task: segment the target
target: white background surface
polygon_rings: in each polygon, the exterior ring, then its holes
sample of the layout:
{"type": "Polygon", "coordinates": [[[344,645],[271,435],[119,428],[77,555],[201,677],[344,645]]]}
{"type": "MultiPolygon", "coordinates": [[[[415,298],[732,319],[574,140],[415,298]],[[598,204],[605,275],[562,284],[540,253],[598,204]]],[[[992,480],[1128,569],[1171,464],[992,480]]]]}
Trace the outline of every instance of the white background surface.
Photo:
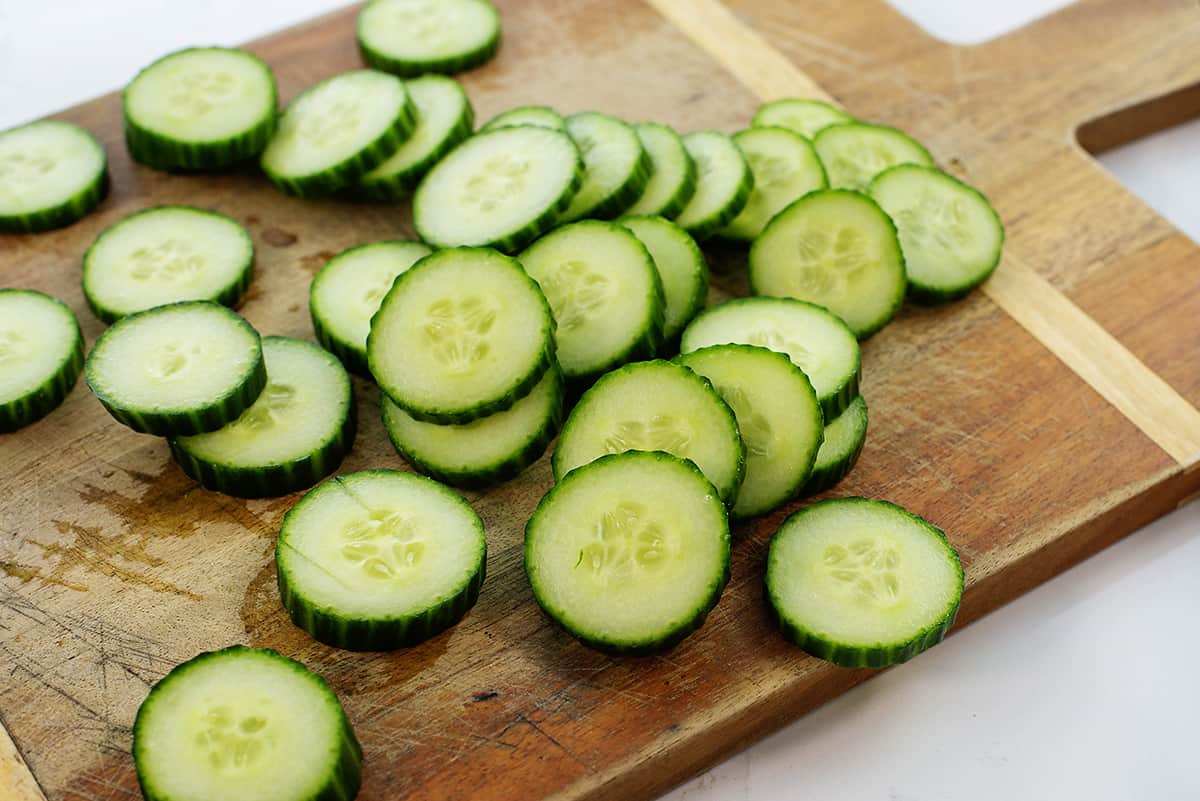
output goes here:
{"type": "MultiPolygon", "coordinates": [[[[791,800],[986,801],[1177,801],[1200,799],[1200,772],[1195,769],[1200,686],[1194,675],[1200,656],[1200,503],[1168,516],[959,633],[934,650],[855,689],[665,797],[671,801],[791,800]]],[[[235,44],[343,5],[340,0],[0,0],[0,130],[122,86],[142,65],[171,50],[191,44],[235,44]]],[[[1200,124],[1193,122],[1103,156],[1102,162],[1126,184],[1195,239],[1200,236],[1200,124]]],[[[980,42],[1063,5],[1062,0],[1010,0],[1000,3],[959,0],[896,0],[896,5],[935,34],[960,43],[980,42]]],[[[1200,337],[1198,328],[1179,335],[1200,337]]]]}

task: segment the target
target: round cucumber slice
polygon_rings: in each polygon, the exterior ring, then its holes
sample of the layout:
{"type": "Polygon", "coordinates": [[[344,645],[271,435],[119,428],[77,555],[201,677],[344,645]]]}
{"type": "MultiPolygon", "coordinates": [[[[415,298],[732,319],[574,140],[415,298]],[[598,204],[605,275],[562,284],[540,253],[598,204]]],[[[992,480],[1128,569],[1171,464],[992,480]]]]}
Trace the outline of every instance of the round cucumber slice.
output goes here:
{"type": "Polygon", "coordinates": [[[318,640],[334,647],[360,651],[388,650],[418,644],[453,626],[474,605],[484,578],[486,547],[482,520],[462,497],[431,479],[401,471],[377,469],[334,477],[307,493],[284,518],[276,548],[277,576],[281,599],[294,623],[318,640]]]}
{"type": "Polygon", "coordinates": [[[824,166],[831,187],[867,191],[872,180],[883,171],[899,164],[909,163],[933,167],[933,158],[922,145],[901,131],[888,126],[857,122],[832,125],[821,130],[813,139],[813,145],[824,166]]]}
{"type": "Polygon", "coordinates": [[[639,123],[633,127],[643,147],[651,160],[652,170],[650,178],[637,201],[623,212],[628,216],[660,216],[672,219],[681,212],[696,190],[697,174],[695,164],[677,133],[668,126],[655,123],[639,123]]]}
{"type": "Polygon", "coordinates": [[[690,235],[677,225],[661,217],[621,217],[617,222],[634,233],[650,253],[663,286],[664,298],[664,318],[663,340],[666,345],[675,344],[684,327],[705,305],[708,289],[708,268],[702,252],[690,235]]]}
{"type": "Polygon", "coordinates": [[[734,134],[733,140],[746,156],[754,175],[754,187],[745,208],[729,225],[719,231],[719,235],[724,238],[749,243],[759,235],[774,216],[788,205],[810,192],[828,186],[825,172],[811,144],[801,136],[787,129],[776,127],[755,127],[734,134]]]}
{"type": "Polygon", "coordinates": [[[682,137],[685,147],[696,165],[697,175],[697,187],[689,201],[675,218],[675,222],[698,240],[703,240],[726,226],[741,213],[749,199],[754,183],[754,177],[746,157],[729,136],[713,131],[692,132],[682,137]]]}
{"type": "Polygon", "coordinates": [[[863,396],[859,395],[840,415],[825,426],[824,438],[814,464],[811,476],[800,491],[801,497],[808,497],[832,488],[851,472],[858,460],[865,442],[868,426],[868,408],[863,396]]]}
{"type": "Polygon", "coordinates": [[[570,473],[544,496],[525,529],[525,567],[536,599],[546,614],[586,645],[614,654],[648,654],[667,650],[702,625],[728,580],[730,539],[726,512],[714,487],[693,464],[664,453],[631,452],[605,456],[570,473]]]}
{"type": "Polygon", "coordinates": [[[202,654],[178,666],[155,685],[139,708],[133,727],[133,756],[142,793],[148,801],[308,801],[352,801],[361,785],[362,750],[338,699],[326,683],[299,663],[270,650],[238,646],[202,654]]]}
{"type": "Polygon", "coordinates": [[[619,215],[639,197],[650,179],[652,163],[633,128],[625,122],[599,112],[581,112],[566,118],[566,129],[581,153],[585,169],[583,183],[562,216],[563,221],[578,220],[585,217],[607,219],[619,215]]]}
{"type": "Polygon", "coordinates": [[[65,304],[55,298],[33,290],[0,289],[0,434],[14,431],[44,417],[60,405],[76,383],[84,363],[83,339],[75,316],[65,304]]]}
{"type": "Polygon", "coordinates": [[[891,503],[858,498],[821,500],[786,519],[770,543],[766,574],[767,597],[786,638],[813,655],[843,667],[880,667],[906,661],[941,641],[956,616],[965,580],[958,556],[941,531],[923,519],[891,503]]]}
{"type": "Polygon", "coordinates": [[[761,106],[752,118],[751,125],[755,127],[776,126],[788,129],[810,140],[821,130],[835,124],[853,122],[854,118],[847,112],[821,100],[789,98],[768,102],[761,106]]]}
{"type": "Polygon", "coordinates": [[[42,120],[0,132],[0,233],[35,233],[70,225],[92,211],[106,195],[108,187],[107,160],[103,147],[89,132],[74,124],[52,120],[42,120]]]}
{"type": "Polygon", "coordinates": [[[452,74],[470,69],[489,60],[500,46],[500,17],[494,6],[485,0],[373,0],[358,14],[357,41],[362,58],[369,66],[404,77],[415,77],[428,73],[452,74]]]}
{"type": "Polygon", "coordinates": [[[554,130],[565,131],[565,121],[561,114],[549,106],[539,105],[528,105],[510,109],[499,114],[486,123],[481,130],[486,131],[498,128],[525,125],[549,128],[554,130]]]}

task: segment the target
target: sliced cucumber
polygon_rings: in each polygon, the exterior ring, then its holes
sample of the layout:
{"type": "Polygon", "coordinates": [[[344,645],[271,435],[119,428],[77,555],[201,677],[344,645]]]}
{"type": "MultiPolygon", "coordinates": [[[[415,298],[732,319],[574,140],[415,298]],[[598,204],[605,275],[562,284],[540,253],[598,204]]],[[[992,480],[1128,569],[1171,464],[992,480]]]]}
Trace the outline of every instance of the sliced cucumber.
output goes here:
{"type": "Polygon", "coordinates": [[[362,59],[372,67],[404,77],[414,77],[429,73],[452,74],[470,69],[489,60],[500,46],[500,17],[494,6],[485,0],[373,0],[358,14],[357,39],[362,59]]]}
{"type": "Polygon", "coordinates": [[[188,300],[207,300],[233,307],[241,301],[253,276],[254,248],[252,239],[241,225],[225,215],[188,206],[160,206],[131,214],[103,231],[84,254],[82,284],[85,299],[95,315],[108,324],[132,313],[166,304],[188,300]]]}
{"type": "Polygon", "coordinates": [[[98,338],[85,363],[86,383],[114,418],[136,431],[163,436],[184,435],[216,430],[237,418],[254,403],[268,382],[259,335],[247,322],[232,311],[208,301],[186,301],[157,307],[121,318],[98,338]]]}
{"type": "Polygon", "coordinates": [[[646,247],[652,258],[662,283],[664,296],[664,317],[663,340],[665,344],[675,343],[686,324],[705,306],[708,289],[708,269],[702,252],[689,234],[677,225],[661,217],[639,216],[620,218],[617,222],[632,231],[646,247]]]}
{"type": "Polygon", "coordinates": [[[756,345],[787,354],[809,378],[819,399],[825,419],[832,420],[840,414],[858,394],[861,360],[859,343],[845,323],[822,307],[796,300],[760,297],[727,301],[702,312],[684,330],[681,341],[681,353],[687,353],[711,345],[730,343],[756,345]]]}
{"type": "Polygon", "coordinates": [[[678,134],[668,126],[656,123],[639,123],[633,127],[652,164],[652,174],[641,195],[634,204],[625,210],[625,215],[676,217],[690,200],[696,189],[696,166],[678,134]]]}
{"type": "Polygon", "coordinates": [[[754,183],[754,177],[746,157],[729,136],[712,131],[692,132],[683,137],[683,142],[697,169],[697,187],[689,201],[675,218],[675,222],[698,240],[704,239],[728,225],[740,214],[748,202],[754,183]]]}
{"type": "Polygon", "coordinates": [[[423,175],[449,151],[471,135],[473,127],[473,109],[464,91],[454,80],[440,75],[426,75],[407,82],[406,86],[417,111],[417,122],[411,136],[384,162],[360,178],[354,189],[355,193],[369,199],[383,201],[398,201],[416,189],[423,175]]]}
{"type": "Polygon", "coordinates": [[[481,132],[453,150],[427,173],[416,192],[413,203],[414,224],[422,239],[440,248],[464,245],[494,247],[505,252],[514,252],[552,227],[577,191],[583,179],[583,165],[574,143],[565,133],[541,127],[522,125],[481,132]]]}
{"type": "Polygon", "coordinates": [[[746,451],[745,476],[731,511],[734,516],[743,518],[767,513],[787,501],[808,480],[823,437],[824,426],[821,409],[809,379],[786,355],[756,346],[725,344],[700,349],[679,357],[678,362],[709,380],[734,413],[746,451]]]}
{"type": "Polygon", "coordinates": [[[259,155],[273,134],[277,120],[277,89],[270,67],[254,54],[234,48],[207,47],[179,50],[160,59],[140,71],[122,94],[125,139],[132,159],[156,169],[222,169],[259,155]]]}
{"type": "Polygon", "coordinates": [[[572,470],[608,454],[633,450],[662,451],[693,461],[717,489],[722,499],[731,505],[743,480],[746,453],[733,412],[705,379],[684,366],[664,361],[650,361],[631,364],[604,375],[584,394],[565,422],[552,461],[556,480],[560,480],[572,470]]]}
{"type": "Polygon", "coordinates": [[[440,481],[464,488],[483,488],[512,479],[541,457],[558,431],[563,416],[563,378],[557,367],[546,372],[537,386],[507,410],[461,425],[441,425],[416,420],[384,395],[382,399],[383,422],[394,447],[416,469],[440,481]]]}
{"type": "Polygon", "coordinates": [[[901,131],[888,126],[857,122],[832,125],[821,130],[813,139],[813,145],[825,168],[831,187],[866,191],[874,178],[888,168],[905,163],[933,166],[933,159],[922,145],[901,131]]]}
{"type": "Polygon", "coordinates": [[[586,380],[622,364],[653,356],[662,340],[664,315],[663,286],[647,249],[627,228],[611,223],[589,220],[557,228],[520,253],[519,261],[543,290],[556,322],[557,357],[567,379],[586,380]]]}
{"type": "Polygon", "coordinates": [[[800,495],[804,497],[812,496],[836,485],[851,471],[857,462],[865,442],[868,426],[868,406],[860,394],[840,415],[825,426],[824,439],[813,466],[812,474],[801,490],[800,495]]]}
{"type": "Polygon", "coordinates": [[[314,278],[310,288],[310,312],[317,341],[341,360],[346,369],[366,377],[371,377],[367,362],[366,346],[371,320],[397,277],[420,259],[430,254],[433,250],[423,243],[411,241],[384,241],[361,245],[344,251],[326,263],[314,278]]]}
{"type": "Polygon", "coordinates": [[[827,181],[824,170],[811,144],[798,134],[781,127],[754,127],[734,134],[733,140],[746,156],[754,175],[754,188],[744,209],[731,223],[718,233],[725,239],[748,242],[756,238],[775,215],[787,206],[809,192],[827,187],[827,181]]]}
{"type": "Polygon", "coordinates": [[[349,801],[357,795],[361,782],[362,749],[338,699],[326,682],[299,663],[270,650],[238,646],[202,654],[180,665],[155,684],[137,712],[133,728],[133,756],[142,793],[148,801],[310,801],[349,801]]]}
{"type": "Polygon", "coordinates": [[[854,122],[854,118],[846,112],[824,101],[809,99],[788,98],[769,102],[759,107],[750,124],[755,127],[776,126],[786,128],[810,140],[821,130],[834,124],[854,122]]]}
{"type": "Polygon", "coordinates": [[[286,193],[301,196],[329,193],[350,185],[391,156],[410,136],[416,124],[415,106],[402,81],[392,76],[372,70],[358,70],[337,75],[310,88],[293,100],[282,113],[278,128],[261,156],[262,169],[277,188],[286,193]]]}
{"type": "Polygon", "coordinates": [[[272,335],[263,339],[262,346],[269,382],[255,403],[234,421],[218,430],[193,436],[178,437],[170,441],[171,453],[184,472],[206,488],[238,497],[275,497],[309,487],[338,468],[355,439],[355,411],[349,377],[335,357],[310,342],[272,335]]]}
{"type": "Polygon", "coordinates": [[[906,285],[905,261],[893,222],[868,195],[846,190],[821,190],[806,195],[776,215],[752,245],[749,257],[750,287],[755,294],[804,300],[823,306],[842,318],[860,339],[868,337],[886,325],[897,314],[903,302],[906,285]]]}
{"type": "Polygon", "coordinates": [[[398,277],[372,321],[367,346],[369,367],[377,382],[396,404],[418,420],[447,424],[461,424],[507,409],[533,389],[554,360],[554,320],[543,293],[516,260],[483,248],[456,248],[435,252],[398,277]]]}
{"type": "Polygon", "coordinates": [[[89,132],[73,124],[54,120],[42,120],[0,132],[0,234],[40,232],[70,225],[92,211],[106,195],[108,187],[107,160],[103,147],[89,132]]]}
{"type": "Polygon", "coordinates": [[[940,530],[919,517],[891,503],[860,498],[840,498],[820,501],[789,516],[770,543],[765,582],[769,601],[786,638],[813,655],[844,667],[880,667],[906,661],[941,641],[956,616],[963,589],[964,577],[958,555],[940,530]]]}
{"type": "Polygon", "coordinates": [[[565,130],[565,121],[561,114],[549,106],[539,105],[528,105],[510,109],[499,114],[483,126],[481,130],[485,131],[503,127],[520,126],[524,125],[542,127],[563,131],[565,130]]]}
{"type": "Polygon", "coordinates": [[[525,529],[525,566],[536,600],[547,615],[588,646],[614,654],[649,654],[667,650],[700,626],[717,602],[729,576],[730,534],[724,508],[713,486],[693,464],[664,453],[628,452],[603,457],[570,473],[544,496],[525,529]]]}
{"type": "Polygon", "coordinates": [[[433,480],[407,472],[379,469],[337,476],[307,493],[285,516],[276,546],[277,577],[281,599],[293,622],[316,639],[331,646],[359,651],[388,650],[418,644],[453,626],[474,605],[484,578],[486,550],[483,521],[463,498],[433,480]]]}
{"type": "Polygon", "coordinates": [[[634,129],[625,122],[599,112],[581,112],[566,118],[566,130],[579,148],[585,168],[583,183],[562,216],[563,222],[589,217],[607,219],[619,215],[641,195],[649,180],[653,168],[651,160],[634,129]]]}
{"type": "Polygon", "coordinates": [[[77,320],[69,308],[59,300],[34,290],[0,289],[0,433],[11,432],[37,421],[58,407],[75,385],[84,364],[83,340],[77,320]]]}
{"type": "Polygon", "coordinates": [[[960,298],[987,279],[999,264],[1004,238],[1004,229],[1000,218],[984,196],[974,188],[936,169],[912,165],[899,165],[883,172],[872,182],[870,194],[896,224],[906,264],[909,296],[921,302],[938,303],[960,298]]]}

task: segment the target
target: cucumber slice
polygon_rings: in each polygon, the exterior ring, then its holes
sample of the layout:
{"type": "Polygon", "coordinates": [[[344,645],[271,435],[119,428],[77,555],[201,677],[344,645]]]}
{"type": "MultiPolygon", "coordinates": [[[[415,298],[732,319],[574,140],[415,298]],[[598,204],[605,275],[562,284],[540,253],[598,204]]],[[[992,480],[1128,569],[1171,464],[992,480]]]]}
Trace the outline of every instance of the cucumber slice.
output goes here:
{"type": "Polygon", "coordinates": [[[755,127],[734,134],[733,140],[746,156],[754,175],[754,187],[745,208],[729,225],[719,231],[721,237],[737,241],[748,242],[756,238],[775,215],[793,202],[810,192],[827,186],[825,171],[811,144],[797,133],[778,127],[755,127]]]}
{"type": "Polygon", "coordinates": [[[406,87],[417,110],[417,122],[411,136],[384,162],[363,176],[354,188],[354,192],[364,198],[381,201],[398,201],[414,191],[421,179],[444,155],[472,134],[473,110],[464,90],[454,80],[438,75],[426,75],[407,82],[406,87]]]}
{"type": "Polygon", "coordinates": [[[824,438],[814,464],[811,476],[800,491],[802,498],[817,494],[838,484],[853,468],[857,462],[865,442],[868,426],[868,406],[860,394],[838,417],[825,426],[824,438]]]}
{"type": "Polygon", "coordinates": [[[86,384],[115,419],[136,431],[163,436],[187,435],[216,430],[237,418],[254,403],[268,382],[259,335],[243,318],[223,307],[208,301],[188,301],[156,307],[124,317],[99,336],[85,362],[86,384]]]}
{"type": "Polygon", "coordinates": [[[500,17],[494,6],[485,0],[373,0],[359,14],[357,25],[357,40],[361,57],[371,67],[405,77],[415,77],[427,73],[454,73],[468,70],[489,60],[498,49],[500,37],[500,17]]]}
{"type": "Polygon", "coordinates": [[[519,261],[543,290],[556,322],[557,357],[566,378],[584,381],[622,364],[653,356],[662,340],[664,314],[662,285],[649,252],[630,231],[616,224],[591,220],[563,226],[544,236],[519,255],[519,261]]]}
{"type": "Polygon", "coordinates": [[[398,405],[418,420],[447,424],[461,424],[508,409],[533,389],[554,361],[554,321],[543,293],[516,260],[483,248],[456,248],[435,252],[398,277],[373,319],[367,344],[368,364],[381,389],[398,405]]]}
{"type": "Polygon", "coordinates": [[[854,118],[846,112],[824,101],[809,99],[790,98],[767,102],[758,109],[751,121],[753,127],[777,126],[789,129],[810,140],[821,130],[834,124],[854,122],[854,118]]]}
{"type": "Polygon", "coordinates": [[[542,127],[565,132],[565,121],[561,114],[549,106],[539,105],[528,105],[510,109],[497,115],[482,127],[482,131],[494,130],[498,128],[524,125],[542,127]]]}
{"type": "Polygon", "coordinates": [[[307,493],[285,516],[276,547],[277,578],[281,599],[293,622],[322,643],[359,652],[387,650],[418,644],[453,626],[474,605],[484,578],[486,550],[483,522],[463,497],[430,479],[403,471],[378,469],[337,476],[307,493]]]}
{"type": "Polygon", "coordinates": [[[384,426],[394,446],[403,458],[417,470],[445,483],[464,488],[480,489],[514,478],[541,457],[558,431],[563,415],[563,379],[557,367],[546,371],[537,387],[507,410],[461,425],[440,425],[416,420],[384,395],[381,400],[384,426]]]}
{"type": "Polygon", "coordinates": [[[158,306],[186,300],[207,300],[233,307],[241,301],[252,278],[255,252],[251,237],[241,225],[223,214],[186,206],[162,206],[133,213],[102,231],[83,256],[82,284],[84,296],[95,316],[109,324],[127,315],[158,306]]]}
{"type": "Polygon", "coordinates": [[[726,226],[740,214],[748,202],[754,183],[754,177],[746,157],[729,136],[712,131],[692,132],[683,137],[683,142],[697,169],[697,187],[690,200],[675,218],[675,222],[698,240],[702,240],[726,226]]]}
{"type": "Polygon", "coordinates": [[[680,352],[687,353],[711,345],[730,343],[756,345],[787,354],[810,379],[822,408],[824,419],[831,420],[838,416],[857,395],[861,368],[860,346],[845,323],[822,307],[796,300],[760,297],[727,301],[710,308],[698,315],[683,332],[680,352]]]}
{"type": "Polygon", "coordinates": [[[299,196],[306,196],[329,193],[350,185],[391,156],[410,136],[416,124],[415,106],[402,81],[390,75],[371,70],[358,70],[337,75],[306,90],[284,109],[276,132],[262,154],[260,166],[279,191],[299,196]]]}
{"type": "Polygon", "coordinates": [[[156,684],[140,706],[133,727],[133,756],[141,789],[147,801],[308,801],[349,801],[357,795],[361,782],[362,750],[339,701],[326,682],[299,663],[270,650],[237,646],[201,654],[175,668],[156,684]]]}
{"type": "Polygon", "coordinates": [[[658,360],[631,364],[606,374],[584,393],[564,424],[552,461],[556,480],[562,480],[569,472],[604,455],[632,450],[663,451],[696,463],[726,503],[731,505],[741,484],[745,465],[745,450],[733,412],[713,389],[709,381],[683,366],[658,360]]]}
{"type": "Polygon", "coordinates": [[[106,195],[108,187],[107,161],[103,147],[89,132],[73,124],[52,120],[42,120],[0,132],[0,233],[34,233],[70,225],[92,211],[106,195]]]}
{"type": "Polygon", "coordinates": [[[619,215],[641,195],[649,180],[653,168],[651,160],[632,126],[611,116],[597,112],[580,112],[565,119],[566,129],[581,153],[585,169],[583,184],[562,216],[562,221],[572,221],[587,217],[606,219],[619,215]]]}
{"type": "Polygon", "coordinates": [[[341,360],[346,369],[365,377],[371,376],[367,362],[366,346],[371,320],[397,277],[420,259],[430,254],[433,250],[423,243],[411,241],[384,241],[361,245],[344,251],[326,263],[314,278],[310,288],[310,312],[317,341],[341,360]]]}
{"type": "Polygon", "coordinates": [[[906,287],[905,261],[893,221],[867,195],[847,190],[820,190],[802,197],[775,216],[752,245],[749,257],[749,278],[753,294],[794,298],[819,304],[841,317],[861,340],[883,328],[900,311],[906,287]]]}
{"type": "Polygon", "coordinates": [[[60,405],[76,383],[84,363],[83,340],[77,320],[69,308],[59,300],[35,290],[0,289],[0,434],[14,431],[44,417],[60,405]]]}
{"type": "Polygon", "coordinates": [[[583,181],[583,165],[573,141],[564,133],[541,127],[524,125],[495,129],[475,135],[453,150],[427,173],[416,192],[413,203],[414,224],[422,240],[440,248],[464,245],[493,247],[505,252],[515,252],[553,226],[583,181]]]}
{"type": "Polygon", "coordinates": [[[899,165],[883,172],[872,182],[870,194],[895,223],[906,264],[909,296],[923,303],[940,303],[963,297],[990,276],[999,263],[1004,239],[1004,228],[998,214],[978,190],[936,169],[912,165],[899,165]]]}
{"type": "Polygon", "coordinates": [[[570,473],[544,496],[525,529],[525,566],[536,600],[546,614],[584,644],[612,654],[651,654],[669,649],[699,627],[716,604],[729,576],[730,535],[725,510],[712,485],[694,465],[665,453],[628,452],[603,457],[570,473]]]}
{"type": "Polygon", "coordinates": [[[690,235],[677,225],[661,217],[621,217],[617,222],[634,233],[650,253],[662,283],[664,298],[664,318],[663,341],[668,344],[676,342],[684,327],[705,305],[708,289],[708,269],[702,252],[690,235]]]}
{"type": "Polygon", "coordinates": [[[745,476],[731,511],[735,517],[744,518],[767,513],[787,501],[808,480],[823,437],[824,427],[821,409],[809,379],[786,355],[756,346],[725,344],[700,349],[679,357],[678,362],[706,378],[734,412],[746,450],[745,476]]]}
{"type": "Polygon", "coordinates": [[[219,430],[194,436],[177,437],[169,442],[172,455],[184,472],[205,487],[228,495],[251,498],[280,496],[309,487],[335,470],[351,447],[355,434],[355,411],[349,377],[335,357],[310,342],[270,335],[262,343],[269,382],[256,402],[239,417],[219,430]]]}
{"type": "Polygon", "coordinates": [[[207,47],[183,49],[165,56],[143,69],[123,91],[122,102],[126,144],[133,160],[157,169],[213,170],[228,167],[260,154],[273,134],[277,120],[277,88],[270,66],[253,54],[236,48],[207,47]]]}
{"type": "Polygon", "coordinates": [[[941,641],[957,613],[965,581],[958,555],[940,530],[919,517],[891,503],[860,498],[840,498],[820,501],[789,516],[771,541],[767,562],[766,585],[769,602],[786,638],[813,655],[843,667],[880,667],[906,661],[941,641]]]}
{"type": "Polygon", "coordinates": [[[888,168],[905,163],[933,166],[933,159],[927,150],[918,142],[899,130],[888,126],[857,122],[835,124],[821,130],[813,139],[813,145],[825,168],[831,187],[866,191],[874,178],[888,168]]]}
{"type": "Polygon", "coordinates": [[[634,204],[625,210],[625,215],[658,216],[673,218],[681,212],[695,192],[697,179],[696,166],[678,134],[668,126],[655,123],[639,123],[633,127],[652,164],[652,173],[641,195],[634,204]]]}

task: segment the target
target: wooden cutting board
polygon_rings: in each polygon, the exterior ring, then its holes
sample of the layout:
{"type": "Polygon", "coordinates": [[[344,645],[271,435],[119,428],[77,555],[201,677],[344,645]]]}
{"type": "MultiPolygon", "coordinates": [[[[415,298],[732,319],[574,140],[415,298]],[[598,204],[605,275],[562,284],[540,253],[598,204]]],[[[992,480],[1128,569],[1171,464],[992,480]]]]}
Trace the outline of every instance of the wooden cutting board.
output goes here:
{"type": "MultiPolygon", "coordinates": [[[[945,528],[967,567],[968,587],[959,621],[967,623],[1175,506],[1200,487],[1200,353],[1200,250],[1113,181],[1076,142],[1100,150],[1200,112],[1200,9],[1193,0],[1091,0],[979,47],[950,47],[927,37],[880,0],[638,0],[502,1],[505,42],[495,62],[462,77],[481,120],[517,103],[551,103],[566,112],[597,108],[632,120],[657,119],[683,130],[742,128],[763,98],[828,92],[856,114],[906,128],[927,144],[942,165],[984,189],[1009,229],[1005,261],[985,290],[947,308],[911,309],[865,346],[865,393],[872,407],[870,435],[859,468],[835,493],[881,497],[906,505],[945,528]]],[[[410,651],[357,655],[320,646],[290,624],[277,599],[270,548],[290,498],[247,502],[202,491],[171,464],[163,441],[132,433],[113,422],[82,386],[56,414],[0,442],[0,714],[49,799],[125,799],[139,796],[129,750],[131,721],[150,684],[195,653],[239,642],[279,649],[325,676],[342,698],[366,750],[364,799],[646,799],[872,675],[830,667],[786,645],[767,621],[761,587],[765,545],[789,508],[738,529],[730,584],[704,629],[665,656],[614,660],[587,650],[543,619],[532,599],[520,561],[522,524],[551,482],[547,459],[504,487],[469,495],[489,528],[488,578],[478,605],[456,629],[410,651]]],[[[336,251],[367,240],[411,235],[409,209],[291,200],[252,175],[177,178],[131,165],[122,144],[118,96],[110,95],[61,114],[99,134],[112,159],[113,193],[96,213],[66,231],[0,239],[0,285],[38,288],[63,298],[77,311],[90,343],[102,328],[84,307],[79,287],[80,254],[103,227],[145,205],[180,202],[215,208],[241,220],[256,238],[259,273],[242,311],[262,332],[311,338],[306,302],[309,278],[336,251]]],[[[284,100],[317,80],[358,65],[350,8],[254,44],[276,70],[284,100]]],[[[378,423],[378,392],[359,380],[361,431],[343,470],[401,465],[378,423]]],[[[0,798],[39,798],[14,753],[0,734],[0,798]]],[[[744,270],[730,254],[713,254],[714,299],[745,293],[744,270]]]]}

